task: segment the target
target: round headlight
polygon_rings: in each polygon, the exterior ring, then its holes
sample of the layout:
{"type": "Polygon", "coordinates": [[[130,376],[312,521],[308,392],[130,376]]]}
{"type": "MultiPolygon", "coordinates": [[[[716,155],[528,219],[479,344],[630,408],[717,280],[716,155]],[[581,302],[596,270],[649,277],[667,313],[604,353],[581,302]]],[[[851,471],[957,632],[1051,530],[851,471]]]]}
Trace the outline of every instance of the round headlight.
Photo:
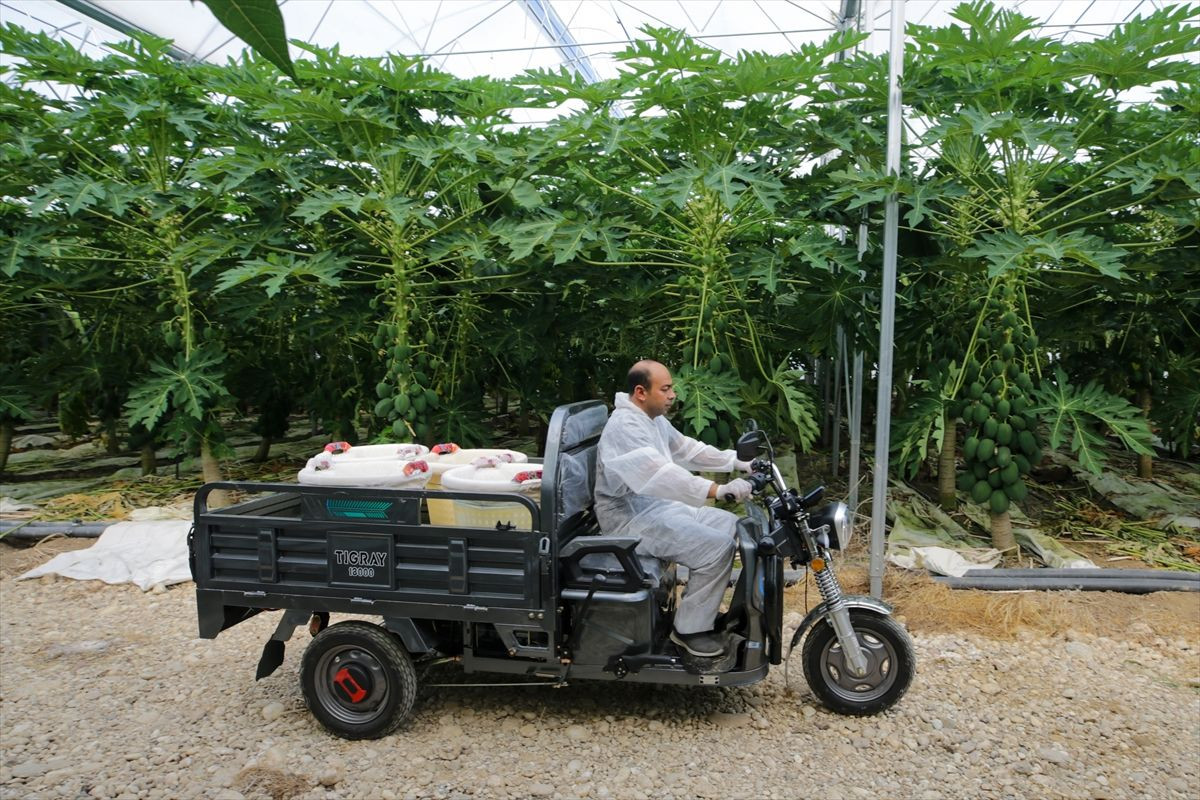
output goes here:
{"type": "Polygon", "coordinates": [[[833,527],[837,537],[839,551],[848,549],[853,529],[848,508],[844,503],[837,503],[835,509],[833,517],[833,527]]]}

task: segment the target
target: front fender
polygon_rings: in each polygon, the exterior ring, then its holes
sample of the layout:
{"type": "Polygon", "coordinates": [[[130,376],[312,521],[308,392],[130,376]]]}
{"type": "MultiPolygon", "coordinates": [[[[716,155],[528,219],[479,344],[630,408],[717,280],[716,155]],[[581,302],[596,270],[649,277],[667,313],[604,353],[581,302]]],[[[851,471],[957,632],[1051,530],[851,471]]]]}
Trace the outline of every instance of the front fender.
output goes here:
{"type": "MultiPolygon", "coordinates": [[[[846,607],[851,608],[858,608],[876,612],[884,616],[890,616],[893,610],[891,605],[874,597],[859,595],[845,595],[843,599],[846,607]]],[[[821,619],[828,615],[828,602],[822,602],[809,612],[797,628],[791,640],[789,652],[801,641],[807,631],[821,619]]]]}

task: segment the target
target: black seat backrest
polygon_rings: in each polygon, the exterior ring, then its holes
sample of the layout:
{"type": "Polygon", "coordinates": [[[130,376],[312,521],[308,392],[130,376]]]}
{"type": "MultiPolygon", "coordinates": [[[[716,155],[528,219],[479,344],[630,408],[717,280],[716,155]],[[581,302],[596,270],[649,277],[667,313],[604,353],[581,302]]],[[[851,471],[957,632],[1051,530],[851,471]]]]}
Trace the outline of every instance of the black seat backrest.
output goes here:
{"type": "Polygon", "coordinates": [[[578,402],[558,407],[554,412],[550,420],[545,451],[541,500],[541,527],[543,531],[558,534],[568,520],[574,521],[573,529],[578,527],[581,513],[590,511],[593,501],[598,441],[608,417],[607,407],[603,402],[594,400],[578,402]]]}

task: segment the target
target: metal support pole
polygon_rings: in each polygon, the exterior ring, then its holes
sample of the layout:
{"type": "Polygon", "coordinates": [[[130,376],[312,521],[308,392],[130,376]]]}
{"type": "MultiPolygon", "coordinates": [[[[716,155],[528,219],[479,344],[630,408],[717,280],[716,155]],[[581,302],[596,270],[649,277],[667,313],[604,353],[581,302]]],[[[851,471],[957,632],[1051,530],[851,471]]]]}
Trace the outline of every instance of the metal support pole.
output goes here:
{"type": "MultiPolygon", "coordinates": [[[[888,479],[893,358],[898,218],[898,197],[893,193],[887,197],[885,209],[884,248],[877,400],[876,409],[877,417],[875,442],[870,560],[870,590],[873,597],[881,598],[884,563],[886,494],[888,479]]],[[[900,171],[902,109],[900,83],[904,54],[904,0],[891,0],[886,168],[889,173],[898,175],[900,171]]]]}
{"type": "Polygon", "coordinates": [[[858,517],[861,447],[862,411],[863,357],[862,351],[855,351],[852,382],[853,391],[850,403],[850,421],[849,484],[850,488],[848,501],[854,522],[857,523],[858,517]]]}
{"type": "Polygon", "coordinates": [[[833,362],[833,388],[834,404],[832,426],[831,459],[831,475],[836,478],[840,470],[841,423],[842,409],[842,380],[847,360],[844,331],[839,325],[837,336],[836,351],[833,362]]]}

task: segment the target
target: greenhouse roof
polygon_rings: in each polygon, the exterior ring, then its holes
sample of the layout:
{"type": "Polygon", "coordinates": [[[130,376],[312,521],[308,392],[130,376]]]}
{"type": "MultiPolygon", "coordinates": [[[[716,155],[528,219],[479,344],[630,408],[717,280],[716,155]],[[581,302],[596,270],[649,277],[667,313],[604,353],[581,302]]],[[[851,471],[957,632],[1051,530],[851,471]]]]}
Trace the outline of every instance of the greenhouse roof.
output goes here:
{"type": "MultiPolygon", "coordinates": [[[[528,69],[570,67],[591,79],[611,78],[617,68],[611,53],[621,50],[645,25],[677,28],[730,55],[746,49],[778,54],[824,38],[838,28],[857,24],[870,35],[864,46],[872,52],[886,52],[891,4],[880,0],[442,0],[280,0],[288,38],[323,47],[337,47],[348,55],[377,56],[393,53],[427,56],[434,67],[462,76],[511,77],[528,69]]],[[[244,45],[221,26],[202,3],[183,0],[0,0],[0,22],[52,33],[93,54],[102,53],[104,43],[124,38],[130,31],[144,30],[174,41],[176,57],[221,63],[242,53],[244,45]]],[[[1030,16],[1068,40],[1107,35],[1112,26],[1172,4],[1164,0],[998,0],[997,4],[1030,16]]],[[[957,3],[946,0],[909,0],[904,9],[907,24],[946,25],[957,3]]],[[[303,50],[293,45],[292,57],[304,57],[303,50]]]]}

